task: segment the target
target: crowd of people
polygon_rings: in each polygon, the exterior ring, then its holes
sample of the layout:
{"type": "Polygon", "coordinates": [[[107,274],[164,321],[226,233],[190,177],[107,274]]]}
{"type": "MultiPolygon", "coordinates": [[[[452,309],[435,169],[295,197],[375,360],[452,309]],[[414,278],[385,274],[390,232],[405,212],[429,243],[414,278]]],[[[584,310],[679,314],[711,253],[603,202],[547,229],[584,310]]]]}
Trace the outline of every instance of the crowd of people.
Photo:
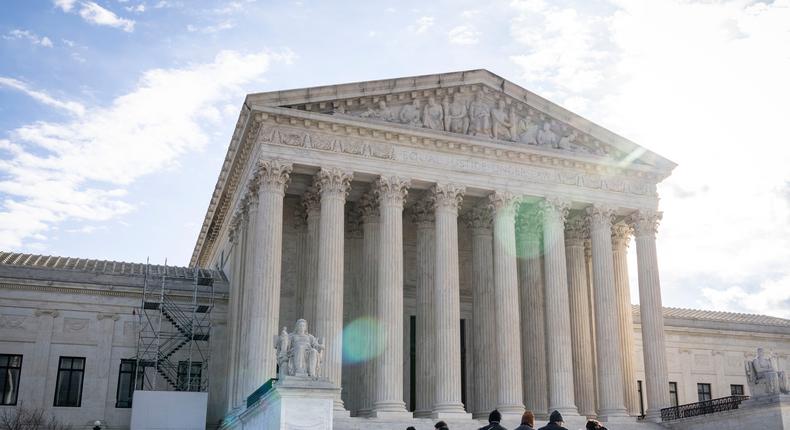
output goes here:
{"type": "MultiPolygon", "coordinates": [[[[560,412],[555,410],[550,415],[548,423],[537,430],[569,430],[564,427],[564,420],[560,412]]],[[[502,418],[501,414],[498,410],[494,410],[489,415],[488,420],[489,424],[477,430],[508,430],[500,424],[502,418]]],[[[520,425],[513,430],[535,430],[535,418],[534,413],[530,411],[526,411],[522,416],[520,425]]],[[[590,419],[586,422],[586,430],[608,430],[599,421],[590,419]]],[[[434,430],[449,430],[448,424],[443,421],[438,421],[434,426],[434,430]]],[[[415,427],[409,427],[405,430],[415,430],[415,427]]]]}

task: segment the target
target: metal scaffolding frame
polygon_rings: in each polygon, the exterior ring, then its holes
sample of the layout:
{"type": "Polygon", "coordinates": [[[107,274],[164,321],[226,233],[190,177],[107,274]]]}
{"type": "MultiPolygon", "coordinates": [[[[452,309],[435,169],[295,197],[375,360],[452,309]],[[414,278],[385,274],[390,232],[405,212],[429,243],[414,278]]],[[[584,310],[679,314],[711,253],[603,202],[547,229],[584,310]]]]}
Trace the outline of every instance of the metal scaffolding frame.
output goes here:
{"type": "Polygon", "coordinates": [[[164,266],[154,266],[158,273],[152,273],[152,267],[147,260],[141,304],[138,310],[138,330],[135,375],[135,388],[139,390],[164,391],[209,391],[210,336],[212,327],[211,312],[214,307],[214,280],[210,272],[196,267],[192,269],[192,291],[183,288],[175,289],[172,281],[185,278],[175,274],[176,268],[169,268],[166,260],[164,266]]]}

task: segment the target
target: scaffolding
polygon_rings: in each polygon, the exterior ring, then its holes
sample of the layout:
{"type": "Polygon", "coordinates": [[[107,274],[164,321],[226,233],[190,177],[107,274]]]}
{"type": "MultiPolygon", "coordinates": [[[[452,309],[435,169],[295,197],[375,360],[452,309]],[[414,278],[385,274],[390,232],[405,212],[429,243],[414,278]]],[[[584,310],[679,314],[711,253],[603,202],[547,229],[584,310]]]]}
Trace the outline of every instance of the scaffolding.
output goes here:
{"type": "Polygon", "coordinates": [[[146,265],[141,304],[138,310],[138,330],[135,373],[135,388],[139,390],[162,391],[209,391],[209,366],[211,346],[211,312],[214,307],[214,280],[211,271],[198,268],[169,268],[166,260],[164,266],[151,266],[147,260],[146,265]],[[191,270],[191,284],[185,285],[190,276],[191,270]]]}

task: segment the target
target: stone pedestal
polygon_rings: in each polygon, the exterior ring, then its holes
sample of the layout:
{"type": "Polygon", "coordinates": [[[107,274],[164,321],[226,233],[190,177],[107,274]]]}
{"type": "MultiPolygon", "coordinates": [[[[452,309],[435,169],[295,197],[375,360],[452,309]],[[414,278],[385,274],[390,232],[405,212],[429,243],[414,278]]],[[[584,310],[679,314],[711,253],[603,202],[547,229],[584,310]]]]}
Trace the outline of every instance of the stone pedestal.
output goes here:
{"type": "Polygon", "coordinates": [[[328,380],[314,380],[309,378],[285,377],[279,381],[275,382],[271,390],[263,394],[261,398],[238,415],[226,420],[220,428],[224,430],[268,430],[313,429],[332,430],[334,417],[333,402],[339,396],[340,390],[328,380]]]}

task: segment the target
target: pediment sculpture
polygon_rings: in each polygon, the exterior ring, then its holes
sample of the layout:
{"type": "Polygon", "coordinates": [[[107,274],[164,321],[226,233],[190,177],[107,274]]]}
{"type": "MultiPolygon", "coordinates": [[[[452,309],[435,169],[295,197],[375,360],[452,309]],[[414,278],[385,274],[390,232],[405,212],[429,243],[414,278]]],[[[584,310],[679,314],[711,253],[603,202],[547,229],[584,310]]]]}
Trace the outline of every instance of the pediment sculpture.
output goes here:
{"type": "Polygon", "coordinates": [[[421,98],[417,97],[406,103],[394,104],[380,98],[371,104],[358,104],[347,107],[340,102],[331,114],[349,115],[367,119],[403,124],[411,127],[442,131],[515,143],[604,156],[620,156],[619,151],[555,119],[534,110],[522,103],[506,101],[505,97],[478,89],[472,96],[471,92],[447,94],[439,101],[434,94],[421,98]]]}
{"type": "Polygon", "coordinates": [[[779,394],[790,394],[785,371],[779,370],[773,357],[766,355],[763,348],[757,348],[757,357],[752,360],[745,361],[745,370],[751,395],[754,399],[755,398],[779,394]]]}
{"type": "Polygon", "coordinates": [[[306,320],[300,319],[295,322],[294,332],[289,334],[286,327],[282,328],[281,333],[275,337],[274,341],[279,369],[279,379],[290,376],[304,378],[318,379],[321,371],[322,357],[325,346],[322,339],[318,339],[314,336],[308,333],[308,325],[306,320]]]}

